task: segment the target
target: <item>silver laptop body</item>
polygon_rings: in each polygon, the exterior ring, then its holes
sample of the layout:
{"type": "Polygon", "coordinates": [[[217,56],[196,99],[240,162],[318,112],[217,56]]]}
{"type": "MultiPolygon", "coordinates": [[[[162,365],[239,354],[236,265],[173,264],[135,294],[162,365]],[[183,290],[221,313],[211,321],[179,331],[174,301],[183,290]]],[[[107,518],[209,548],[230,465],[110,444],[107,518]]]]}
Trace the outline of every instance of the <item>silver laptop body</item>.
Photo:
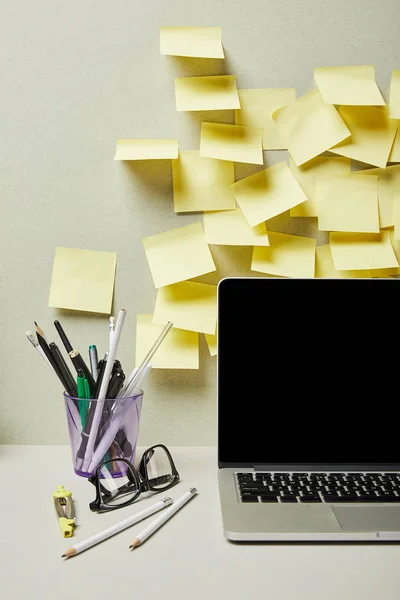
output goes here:
{"type": "Polygon", "coordinates": [[[331,279],[225,278],[218,286],[218,479],[224,533],[227,539],[234,541],[400,541],[400,437],[398,433],[399,400],[397,390],[398,354],[393,325],[400,296],[399,282],[394,279],[331,279]]]}

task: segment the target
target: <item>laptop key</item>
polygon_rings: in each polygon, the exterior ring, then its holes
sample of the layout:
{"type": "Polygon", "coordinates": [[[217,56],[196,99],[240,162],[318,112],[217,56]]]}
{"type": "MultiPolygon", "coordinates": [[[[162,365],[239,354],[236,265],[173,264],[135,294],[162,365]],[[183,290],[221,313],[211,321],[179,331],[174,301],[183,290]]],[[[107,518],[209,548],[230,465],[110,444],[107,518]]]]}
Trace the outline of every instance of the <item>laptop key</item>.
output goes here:
{"type": "Polygon", "coordinates": [[[303,495],[299,497],[300,502],[305,503],[312,503],[321,502],[321,499],[319,495],[313,494],[303,494],[303,495]]]}
{"type": "Polygon", "coordinates": [[[290,494],[285,494],[280,497],[280,502],[283,503],[297,503],[297,496],[295,495],[290,494]]]}
{"type": "Polygon", "coordinates": [[[256,496],[251,496],[249,497],[243,497],[241,498],[241,502],[246,503],[258,503],[259,501],[258,497],[256,496]]]}
{"type": "Polygon", "coordinates": [[[262,496],[261,498],[261,502],[264,503],[276,503],[278,502],[278,498],[275,496],[262,496]]]}

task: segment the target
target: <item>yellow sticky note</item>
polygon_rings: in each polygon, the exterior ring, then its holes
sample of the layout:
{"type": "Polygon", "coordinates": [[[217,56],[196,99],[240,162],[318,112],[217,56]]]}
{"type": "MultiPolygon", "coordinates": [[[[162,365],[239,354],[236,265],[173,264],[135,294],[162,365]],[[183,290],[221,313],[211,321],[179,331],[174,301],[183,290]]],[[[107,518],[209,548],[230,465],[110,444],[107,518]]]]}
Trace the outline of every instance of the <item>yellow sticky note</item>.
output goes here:
{"type": "Polygon", "coordinates": [[[394,165],[383,169],[369,169],[353,173],[356,175],[363,176],[365,175],[378,176],[378,198],[380,222],[380,229],[394,226],[393,213],[393,206],[394,196],[397,190],[400,189],[400,165],[394,165]]]}
{"type": "Polygon", "coordinates": [[[361,107],[340,106],[339,113],[348,128],[351,132],[351,138],[342,142],[334,147],[330,148],[330,152],[382,168],[386,167],[396,134],[397,128],[397,123],[393,120],[389,119],[387,109],[367,106],[361,107]]]}
{"type": "Polygon", "coordinates": [[[241,109],[235,111],[235,124],[242,125],[263,129],[263,136],[262,140],[264,150],[277,150],[286,149],[285,144],[279,134],[278,129],[272,117],[272,113],[296,100],[296,92],[295,88],[270,88],[268,89],[244,89],[238,90],[241,109]]]}
{"type": "Polygon", "coordinates": [[[176,107],[177,111],[198,111],[238,109],[240,105],[235,76],[224,75],[222,76],[209,76],[191,77],[175,78],[175,85],[176,107]]]}
{"type": "Polygon", "coordinates": [[[339,231],[352,232],[379,233],[378,190],[378,177],[347,174],[343,176],[339,175],[320,177],[316,179],[316,187],[318,218],[318,228],[322,231],[339,231]]]}
{"type": "Polygon", "coordinates": [[[316,179],[321,176],[330,175],[344,175],[350,172],[350,159],[339,157],[317,157],[298,168],[291,156],[289,164],[292,172],[306,195],[307,200],[291,209],[290,214],[291,217],[318,217],[316,195],[316,179]]]}
{"type": "Polygon", "coordinates": [[[396,240],[400,240],[400,189],[399,192],[395,195],[394,200],[393,206],[394,228],[394,239],[396,240]]]}
{"type": "Polygon", "coordinates": [[[215,334],[217,317],[217,286],[188,281],[185,281],[158,289],[154,313],[153,321],[158,324],[162,325],[169,321],[173,323],[174,327],[181,329],[210,334],[215,334]]]}
{"type": "Polygon", "coordinates": [[[236,162],[258,164],[263,165],[262,140],[263,130],[254,128],[236,125],[203,122],[201,129],[200,156],[236,162]]]}
{"type": "Polygon", "coordinates": [[[388,162],[392,163],[396,163],[400,162],[400,121],[398,121],[399,125],[398,126],[397,133],[395,139],[388,162]]]}
{"type": "Polygon", "coordinates": [[[116,143],[116,153],[113,160],[121,160],[125,161],[163,159],[170,159],[177,158],[178,154],[178,140],[134,139],[118,139],[116,143]]]}
{"type": "Polygon", "coordinates": [[[56,247],[55,252],[49,302],[49,306],[59,308],[99,313],[110,315],[112,306],[117,254],[111,252],[93,251],[72,248],[56,247]]]}
{"type": "Polygon", "coordinates": [[[211,356],[216,356],[217,354],[217,332],[215,335],[205,334],[205,337],[209,351],[211,356]]]}
{"type": "Polygon", "coordinates": [[[279,133],[297,166],[304,164],[350,136],[350,132],[334,106],[324,103],[319,92],[315,90],[285,107],[280,109],[273,114],[273,118],[278,128],[279,133]]]}
{"type": "Polygon", "coordinates": [[[172,161],[174,204],[174,212],[191,212],[235,209],[236,204],[233,192],[230,187],[234,182],[235,175],[233,162],[201,157],[198,150],[180,151],[178,159],[172,161]]]}
{"type": "Polygon", "coordinates": [[[211,58],[223,59],[224,55],[221,37],[222,37],[221,27],[197,27],[175,26],[173,27],[160,27],[160,51],[161,55],[167,55],[188,57],[211,58]]]}
{"type": "MultiPolygon", "coordinates": [[[[151,359],[151,364],[153,369],[199,369],[199,356],[198,333],[179,329],[172,327],[151,359]]],[[[165,324],[160,325],[153,322],[153,314],[137,314],[136,341],[136,346],[135,367],[139,366],[149,351],[160,334],[165,324]]]]}
{"type": "Polygon", "coordinates": [[[400,240],[397,240],[395,236],[395,232],[394,230],[390,230],[390,238],[393,250],[398,261],[400,264],[400,240]]]}
{"type": "Polygon", "coordinates": [[[201,223],[197,222],[189,225],[155,235],[143,239],[143,244],[153,279],[156,289],[161,287],[196,277],[216,270],[214,262],[206,240],[201,223]]]}
{"type": "Polygon", "coordinates": [[[232,185],[233,192],[240,207],[250,226],[253,227],[284,212],[308,199],[285,161],[283,161],[255,174],[238,181],[232,185]]]}
{"type": "Polygon", "coordinates": [[[261,223],[254,227],[250,227],[240,208],[234,210],[209,212],[204,215],[204,228],[207,244],[235,246],[269,246],[269,239],[265,223],[261,223]]]}
{"type": "Polygon", "coordinates": [[[287,277],[298,278],[314,278],[316,240],[315,239],[273,232],[269,232],[270,243],[270,247],[255,247],[253,253],[251,270],[268,274],[287,277]]]}
{"type": "Polygon", "coordinates": [[[347,66],[344,67],[314,68],[314,77],[318,88],[324,101],[329,104],[360,106],[364,105],[381,106],[385,104],[385,102],[375,80],[375,66],[347,66]]]}
{"type": "Polygon", "coordinates": [[[390,90],[390,95],[389,110],[390,118],[395,119],[400,119],[400,70],[394,70],[392,73],[391,85],[390,90]]]}
{"type": "Polygon", "coordinates": [[[330,243],[335,269],[341,270],[387,269],[399,266],[391,243],[390,231],[383,230],[378,234],[353,233],[333,232],[330,233],[330,243]]]}
{"type": "Polygon", "coordinates": [[[315,265],[315,278],[326,278],[330,279],[351,278],[370,278],[370,271],[366,270],[356,271],[358,270],[340,271],[336,270],[333,260],[330,245],[326,244],[327,245],[321,245],[316,248],[315,265]]]}

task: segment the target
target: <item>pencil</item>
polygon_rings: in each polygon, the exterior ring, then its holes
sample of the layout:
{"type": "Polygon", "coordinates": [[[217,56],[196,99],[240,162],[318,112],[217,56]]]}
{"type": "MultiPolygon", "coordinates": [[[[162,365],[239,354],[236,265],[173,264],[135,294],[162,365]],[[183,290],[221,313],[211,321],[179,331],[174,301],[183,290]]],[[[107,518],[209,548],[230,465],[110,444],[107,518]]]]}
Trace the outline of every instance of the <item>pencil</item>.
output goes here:
{"type": "Polygon", "coordinates": [[[129,547],[131,549],[135,549],[140,545],[157,530],[182,507],[198,493],[196,488],[192,487],[189,491],[185,493],[165,511],[136,536],[129,547]]]}
{"type": "Polygon", "coordinates": [[[158,511],[163,509],[171,504],[173,500],[169,497],[167,497],[143,510],[104,530],[79,543],[72,547],[67,549],[61,557],[64,558],[70,558],[83,551],[114,535],[153,514],[158,511]]]}
{"type": "Polygon", "coordinates": [[[34,337],[32,331],[27,331],[26,334],[27,339],[30,341],[33,346],[42,357],[45,361],[50,367],[52,366],[41,346],[40,346],[38,342],[34,337]]]}

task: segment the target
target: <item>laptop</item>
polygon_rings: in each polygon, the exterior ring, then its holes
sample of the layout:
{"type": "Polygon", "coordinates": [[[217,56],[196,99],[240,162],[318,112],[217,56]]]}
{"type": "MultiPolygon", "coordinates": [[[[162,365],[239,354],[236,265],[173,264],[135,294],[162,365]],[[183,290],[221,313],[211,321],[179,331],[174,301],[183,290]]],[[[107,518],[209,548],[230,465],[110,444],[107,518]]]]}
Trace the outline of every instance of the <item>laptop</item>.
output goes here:
{"type": "Polygon", "coordinates": [[[400,541],[400,454],[398,373],[400,360],[396,322],[400,299],[400,282],[394,279],[325,279],[225,278],[218,285],[218,481],[225,538],[234,541],[400,541]]]}

